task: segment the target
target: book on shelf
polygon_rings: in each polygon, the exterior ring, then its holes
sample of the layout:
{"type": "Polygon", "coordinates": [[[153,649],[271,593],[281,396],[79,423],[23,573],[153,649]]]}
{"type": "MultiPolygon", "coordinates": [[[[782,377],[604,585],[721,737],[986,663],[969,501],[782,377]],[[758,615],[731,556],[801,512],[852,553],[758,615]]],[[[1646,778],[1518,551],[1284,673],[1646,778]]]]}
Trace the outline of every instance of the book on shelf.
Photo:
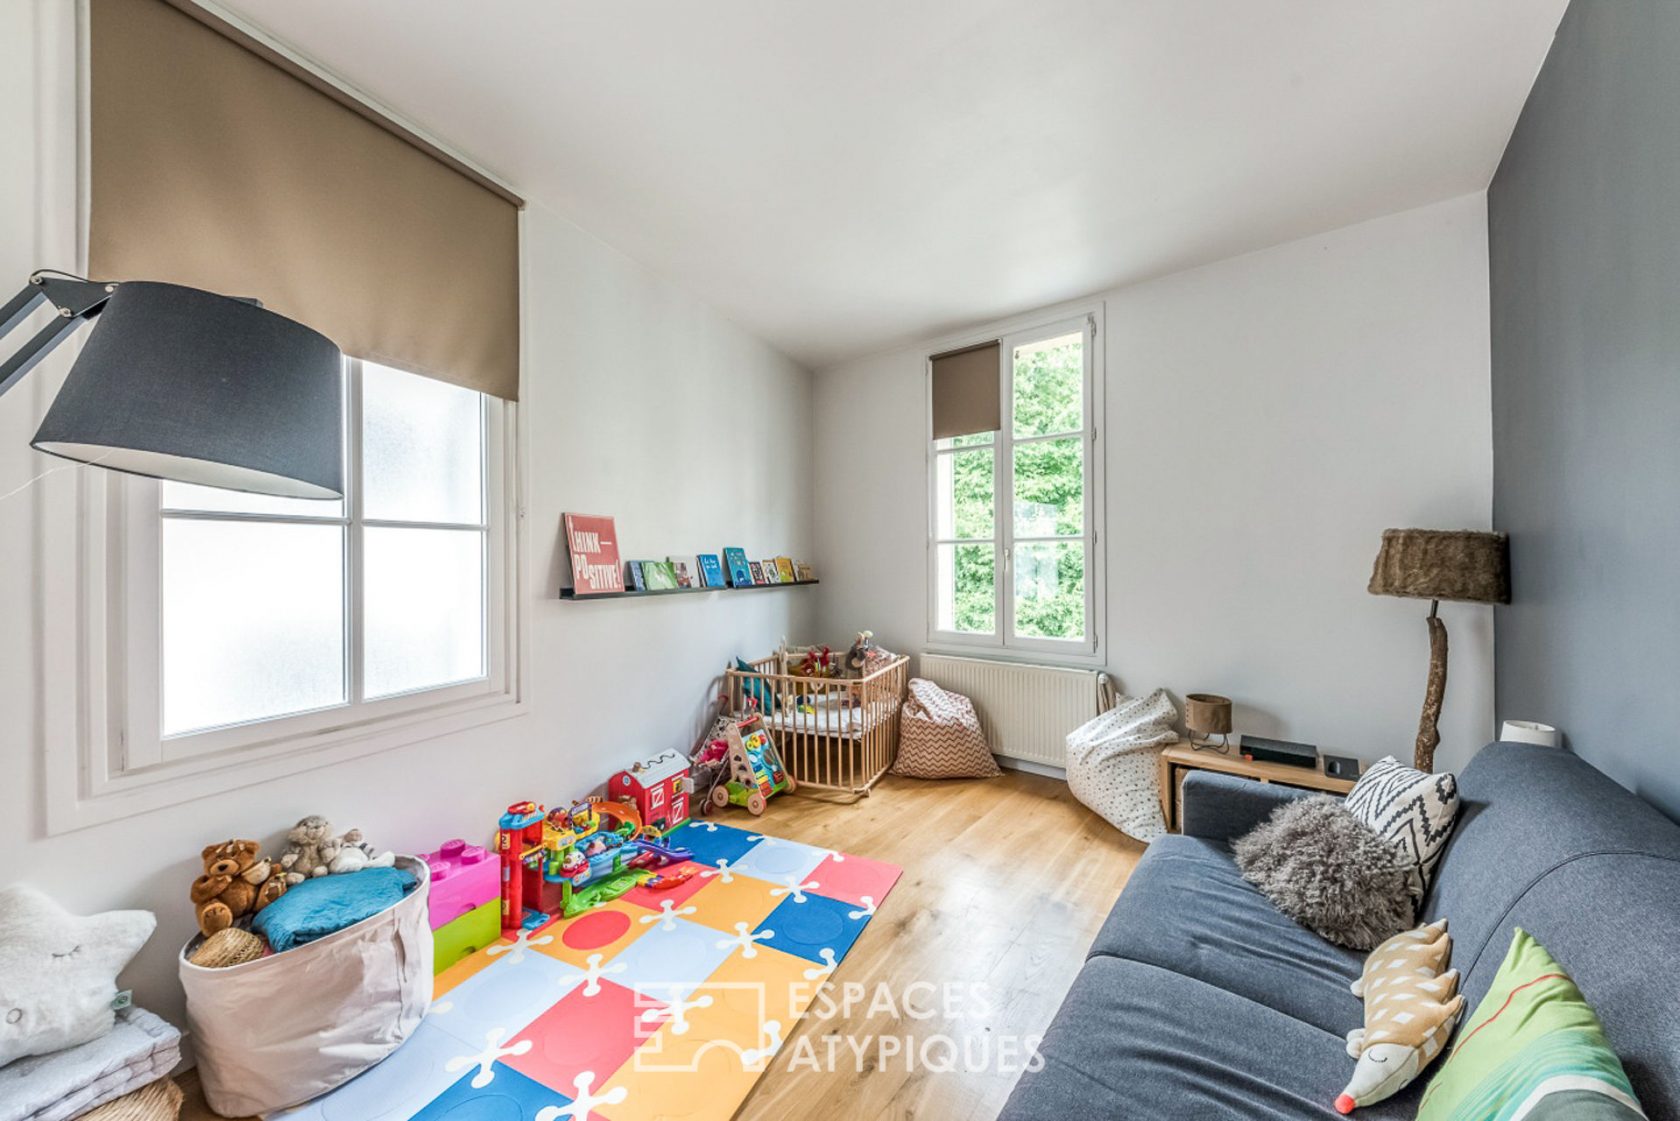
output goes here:
{"type": "Polygon", "coordinates": [[[574,592],[578,596],[624,591],[623,568],[620,562],[614,521],[612,517],[569,513],[564,513],[563,524],[570,562],[574,592]]]}
{"type": "Polygon", "coordinates": [[[762,563],[758,561],[750,561],[749,565],[751,580],[754,585],[762,585],[769,582],[763,569],[762,563]]]}
{"type": "Polygon", "coordinates": [[[722,567],[719,556],[715,554],[702,554],[697,557],[704,587],[719,588],[726,586],[722,567]]]}
{"type": "Polygon", "coordinates": [[[743,549],[736,547],[726,547],[724,551],[725,563],[728,569],[730,585],[737,587],[751,586],[754,582],[747,557],[743,549]]]}
{"type": "Polygon", "coordinates": [[[647,590],[643,571],[643,561],[630,561],[627,566],[629,574],[629,586],[636,591],[647,590]]]}
{"type": "Polygon", "coordinates": [[[800,583],[814,582],[816,578],[814,568],[809,562],[797,561],[794,564],[796,579],[800,583]]]}
{"type": "Polygon", "coordinates": [[[679,587],[676,575],[669,561],[648,560],[641,562],[646,589],[651,591],[675,589],[679,587]]]}
{"type": "Polygon", "coordinates": [[[697,587],[695,557],[672,556],[667,558],[677,581],[677,586],[681,588],[692,588],[697,587]]]}
{"type": "Polygon", "coordinates": [[[784,584],[793,584],[796,580],[794,564],[790,557],[778,556],[775,560],[780,582],[784,584]]]}
{"type": "Polygon", "coordinates": [[[780,575],[773,557],[761,560],[760,564],[765,576],[765,583],[773,585],[781,583],[780,575]]]}

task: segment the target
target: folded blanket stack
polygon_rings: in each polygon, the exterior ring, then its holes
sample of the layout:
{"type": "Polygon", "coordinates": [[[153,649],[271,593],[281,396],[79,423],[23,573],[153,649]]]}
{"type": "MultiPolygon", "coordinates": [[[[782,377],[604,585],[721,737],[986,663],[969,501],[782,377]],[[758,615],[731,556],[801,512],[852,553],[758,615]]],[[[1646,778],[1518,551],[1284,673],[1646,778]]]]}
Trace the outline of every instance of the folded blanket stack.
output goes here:
{"type": "Polygon", "coordinates": [[[67,1121],[166,1076],[179,1064],[181,1032],[155,1015],[135,1007],[119,1011],[114,1029],[103,1037],[77,1047],[45,1055],[24,1058],[0,1068],[0,1121],[67,1121]]]}

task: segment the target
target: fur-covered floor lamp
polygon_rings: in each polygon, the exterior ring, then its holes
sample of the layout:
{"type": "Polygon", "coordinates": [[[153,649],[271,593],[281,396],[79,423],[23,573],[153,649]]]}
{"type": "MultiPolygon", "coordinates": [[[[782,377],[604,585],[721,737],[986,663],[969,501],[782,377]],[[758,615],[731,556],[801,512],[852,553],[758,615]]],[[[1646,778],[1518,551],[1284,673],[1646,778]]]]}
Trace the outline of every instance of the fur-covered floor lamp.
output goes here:
{"type": "Polygon", "coordinates": [[[1435,751],[1440,739],[1437,727],[1446,685],[1448,644],[1446,629],[1437,611],[1441,600],[1502,604],[1510,602],[1508,538],[1501,533],[1412,529],[1386,529],[1368,588],[1369,593],[1431,600],[1428,622],[1431,653],[1426,691],[1414,752],[1414,767],[1432,773],[1435,751]]]}

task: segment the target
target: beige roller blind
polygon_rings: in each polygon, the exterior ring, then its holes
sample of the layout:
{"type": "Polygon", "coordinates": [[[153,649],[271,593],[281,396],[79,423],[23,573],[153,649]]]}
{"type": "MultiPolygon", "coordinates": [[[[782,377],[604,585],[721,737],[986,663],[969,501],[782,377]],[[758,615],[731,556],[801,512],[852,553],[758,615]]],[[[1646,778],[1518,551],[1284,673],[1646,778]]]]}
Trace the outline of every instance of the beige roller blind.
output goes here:
{"type": "Polygon", "coordinates": [[[414,137],[259,44],[214,28],[162,0],[91,0],[91,206],[89,270],[96,279],[157,279],[260,300],[265,306],[326,333],[347,353],[510,399],[517,399],[519,362],[518,199],[464,170],[414,137]]]}
{"type": "Polygon", "coordinates": [[[994,341],[932,356],[932,438],[937,439],[996,431],[1001,428],[1000,383],[1000,342],[994,341]]]}

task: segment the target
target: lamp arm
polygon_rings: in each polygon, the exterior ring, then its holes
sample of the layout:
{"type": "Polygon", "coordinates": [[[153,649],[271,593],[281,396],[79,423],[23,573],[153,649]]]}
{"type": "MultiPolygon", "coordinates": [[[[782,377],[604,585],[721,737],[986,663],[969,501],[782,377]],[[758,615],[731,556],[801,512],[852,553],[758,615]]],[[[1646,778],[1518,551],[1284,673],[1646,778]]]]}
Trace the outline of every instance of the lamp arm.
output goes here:
{"type": "Polygon", "coordinates": [[[57,315],[17,351],[0,363],[0,395],[6,393],[82,322],[98,314],[115,289],[115,285],[37,271],[31,276],[23,289],[0,309],[0,337],[7,335],[44,302],[50,302],[57,310],[57,315]]]}

